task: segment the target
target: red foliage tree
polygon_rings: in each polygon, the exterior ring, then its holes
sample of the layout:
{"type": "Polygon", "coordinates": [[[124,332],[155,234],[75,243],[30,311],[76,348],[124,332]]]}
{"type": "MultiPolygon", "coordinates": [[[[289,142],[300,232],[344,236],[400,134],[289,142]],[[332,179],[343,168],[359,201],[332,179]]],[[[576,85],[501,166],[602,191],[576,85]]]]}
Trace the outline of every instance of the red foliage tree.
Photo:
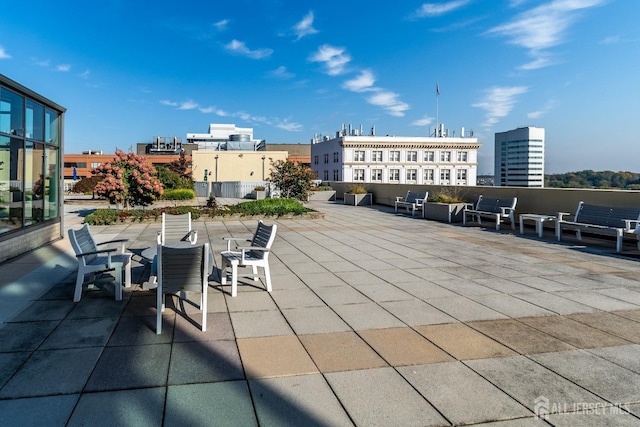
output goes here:
{"type": "Polygon", "coordinates": [[[106,198],[113,204],[122,205],[125,209],[135,205],[147,206],[163,194],[163,186],[157,177],[155,168],[145,162],[145,158],[132,152],[128,153],[118,150],[113,160],[102,164],[91,171],[94,176],[100,176],[104,179],[96,185],[95,190],[98,195],[106,198]]]}

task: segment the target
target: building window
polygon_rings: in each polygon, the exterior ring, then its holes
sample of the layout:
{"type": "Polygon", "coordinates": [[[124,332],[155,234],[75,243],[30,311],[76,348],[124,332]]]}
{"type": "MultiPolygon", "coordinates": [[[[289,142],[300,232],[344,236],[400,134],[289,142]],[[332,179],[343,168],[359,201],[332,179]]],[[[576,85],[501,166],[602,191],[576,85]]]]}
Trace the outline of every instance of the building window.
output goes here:
{"type": "Polygon", "coordinates": [[[434,162],[434,151],[425,151],[424,156],[424,161],[427,162],[434,162]]]}
{"type": "Polygon", "coordinates": [[[333,159],[334,163],[338,163],[339,161],[339,152],[334,152],[333,155],[333,159]]]}
{"type": "Polygon", "coordinates": [[[339,181],[339,170],[335,169],[333,171],[333,180],[335,181],[339,181]]]}
{"type": "Polygon", "coordinates": [[[427,169],[425,170],[424,171],[424,182],[425,184],[429,184],[433,183],[434,179],[434,170],[432,169],[427,169]]]}
{"type": "Polygon", "coordinates": [[[354,153],[354,161],[359,162],[364,162],[365,160],[365,151],[363,150],[356,150],[354,153]]]}
{"type": "Polygon", "coordinates": [[[451,173],[450,169],[441,169],[440,174],[440,184],[449,184],[450,182],[451,173]]]}
{"type": "Polygon", "coordinates": [[[329,172],[328,170],[324,170],[323,173],[323,180],[328,181],[329,179],[329,172]]]}
{"type": "Polygon", "coordinates": [[[79,168],[85,168],[87,167],[87,163],[85,162],[64,162],[64,167],[66,168],[70,168],[74,167],[79,168]]]}
{"type": "Polygon", "coordinates": [[[406,154],[406,161],[409,162],[417,162],[417,151],[407,151],[406,154]]]}
{"type": "Polygon", "coordinates": [[[399,182],[400,170],[398,169],[390,169],[389,172],[389,182],[399,182]]]}
{"type": "Polygon", "coordinates": [[[440,161],[443,162],[450,162],[451,160],[451,152],[449,151],[442,151],[440,157],[440,161]]]}
{"type": "Polygon", "coordinates": [[[465,151],[459,151],[457,154],[457,158],[458,162],[467,162],[468,157],[468,153],[465,151]]]}
{"type": "Polygon", "coordinates": [[[400,151],[390,151],[389,154],[389,162],[400,162],[400,151]]]}
{"type": "Polygon", "coordinates": [[[100,166],[102,164],[99,162],[91,162],[91,168],[94,169],[100,166]]]}
{"type": "Polygon", "coordinates": [[[314,164],[317,164],[315,165],[319,164],[319,157],[320,156],[316,155],[314,157],[314,164]]]}
{"type": "Polygon", "coordinates": [[[363,169],[354,169],[354,173],[353,178],[354,176],[354,181],[364,182],[365,172],[365,170],[363,169]]]}
{"type": "Polygon", "coordinates": [[[457,172],[457,177],[458,185],[466,185],[467,181],[467,170],[465,169],[459,169],[457,172]]]}
{"type": "Polygon", "coordinates": [[[329,163],[329,155],[330,154],[326,153],[324,155],[324,163],[327,164],[329,163]]]}
{"type": "Polygon", "coordinates": [[[406,179],[407,183],[416,183],[417,181],[417,170],[415,169],[407,169],[406,172],[406,179]]]}
{"type": "Polygon", "coordinates": [[[375,162],[382,162],[382,151],[373,151],[372,154],[372,161],[375,162]]]}
{"type": "Polygon", "coordinates": [[[374,182],[381,182],[382,180],[382,169],[372,169],[371,174],[371,180],[374,182]]]}

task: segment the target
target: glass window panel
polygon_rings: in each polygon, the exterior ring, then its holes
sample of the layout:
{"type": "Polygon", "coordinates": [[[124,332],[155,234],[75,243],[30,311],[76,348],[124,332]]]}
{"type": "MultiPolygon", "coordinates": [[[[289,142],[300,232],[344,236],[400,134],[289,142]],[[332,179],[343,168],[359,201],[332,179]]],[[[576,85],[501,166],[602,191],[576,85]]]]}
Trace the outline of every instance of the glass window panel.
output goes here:
{"type": "Polygon", "coordinates": [[[0,88],[0,132],[20,136],[24,136],[24,98],[17,94],[4,88],[0,88]]]}
{"type": "Polygon", "coordinates": [[[44,193],[44,219],[52,219],[57,217],[59,213],[59,174],[58,149],[52,148],[46,148],[45,155],[45,161],[46,169],[44,193]]]}
{"type": "Polygon", "coordinates": [[[23,158],[22,141],[18,139],[5,137],[0,136],[0,200],[0,233],[2,233],[22,227],[23,217],[23,158]]]}
{"type": "Polygon", "coordinates": [[[25,128],[26,130],[25,137],[40,141],[44,141],[44,108],[42,105],[35,102],[33,100],[27,99],[26,104],[26,124],[25,128]]]}
{"type": "Polygon", "coordinates": [[[24,224],[29,225],[44,221],[44,182],[43,167],[44,149],[43,144],[38,144],[27,141],[25,152],[25,169],[24,178],[25,176],[24,224]]]}
{"type": "Polygon", "coordinates": [[[49,109],[45,109],[45,142],[58,146],[59,144],[59,117],[58,113],[49,109]]]}

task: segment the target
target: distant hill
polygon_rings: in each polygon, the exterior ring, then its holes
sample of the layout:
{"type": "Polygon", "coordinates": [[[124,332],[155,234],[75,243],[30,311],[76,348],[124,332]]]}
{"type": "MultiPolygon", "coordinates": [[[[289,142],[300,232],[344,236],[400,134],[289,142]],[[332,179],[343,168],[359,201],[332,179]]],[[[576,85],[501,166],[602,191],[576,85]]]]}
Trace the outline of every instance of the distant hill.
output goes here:
{"type": "Polygon", "coordinates": [[[553,174],[545,175],[545,187],[560,188],[590,188],[636,190],[640,190],[640,173],[624,172],[602,171],[600,172],[589,170],[565,173],[563,174],[553,174]]]}

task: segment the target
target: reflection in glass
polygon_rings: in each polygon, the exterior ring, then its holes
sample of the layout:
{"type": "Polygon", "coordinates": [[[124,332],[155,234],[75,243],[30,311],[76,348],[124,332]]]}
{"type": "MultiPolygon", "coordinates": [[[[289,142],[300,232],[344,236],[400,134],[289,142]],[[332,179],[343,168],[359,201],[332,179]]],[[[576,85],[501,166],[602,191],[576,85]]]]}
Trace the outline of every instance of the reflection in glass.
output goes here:
{"type": "Polygon", "coordinates": [[[26,168],[24,176],[25,176],[24,224],[29,225],[44,221],[44,186],[43,165],[44,149],[43,145],[26,141],[25,162],[26,168]]]}
{"type": "Polygon", "coordinates": [[[45,109],[45,142],[55,145],[59,145],[59,131],[58,133],[59,125],[59,117],[58,113],[50,109],[45,109]]]}
{"type": "Polygon", "coordinates": [[[0,234],[15,229],[22,227],[23,215],[22,159],[22,140],[0,136],[0,234]]]}
{"type": "Polygon", "coordinates": [[[16,93],[0,87],[0,132],[20,136],[24,136],[24,98],[16,93]]]}
{"type": "Polygon", "coordinates": [[[47,148],[45,158],[46,171],[44,192],[45,218],[43,219],[52,219],[58,216],[59,187],[58,164],[58,150],[54,148],[47,148]]]}
{"type": "Polygon", "coordinates": [[[26,104],[26,125],[25,127],[26,131],[25,136],[28,138],[34,139],[42,142],[44,138],[44,107],[33,100],[27,99],[26,104]]]}

